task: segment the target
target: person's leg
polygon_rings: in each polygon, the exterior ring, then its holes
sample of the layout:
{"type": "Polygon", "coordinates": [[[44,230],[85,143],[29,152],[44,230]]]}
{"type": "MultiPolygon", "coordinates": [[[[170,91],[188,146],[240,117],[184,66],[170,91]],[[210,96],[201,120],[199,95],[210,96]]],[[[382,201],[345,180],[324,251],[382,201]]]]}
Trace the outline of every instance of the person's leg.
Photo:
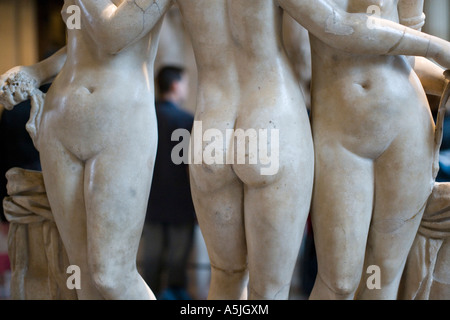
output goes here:
{"type": "Polygon", "coordinates": [[[92,280],[88,264],[87,245],[86,215],[84,197],[84,163],[78,159],[72,154],[60,143],[55,139],[47,137],[42,140],[40,148],[40,155],[47,195],[57,227],[69,259],[70,264],[80,267],[80,279],[81,289],[77,289],[77,294],[79,299],[101,299],[103,298],[92,280]]]}
{"type": "Polygon", "coordinates": [[[262,188],[245,187],[245,225],[248,249],[249,271],[249,299],[255,300],[264,299],[272,299],[288,300],[289,292],[293,273],[302,240],[303,232],[309,210],[311,192],[302,187],[292,175],[286,175],[286,178],[262,188]]]}
{"type": "Polygon", "coordinates": [[[206,244],[211,266],[211,280],[208,300],[233,300],[241,298],[247,283],[247,249],[245,237],[243,211],[243,191],[242,184],[233,172],[231,166],[222,166],[216,171],[211,165],[205,168],[204,165],[190,165],[191,189],[194,203],[200,228],[206,244]]]}
{"type": "Polygon", "coordinates": [[[163,224],[157,223],[146,223],[144,226],[143,237],[144,241],[143,264],[143,278],[152,289],[157,296],[161,290],[161,278],[163,267],[165,243],[164,228],[163,224]]]}
{"type": "Polygon", "coordinates": [[[85,191],[87,221],[88,257],[91,274],[96,285],[103,295],[109,299],[155,299],[153,293],[139,274],[136,267],[136,258],[144,223],[152,176],[154,159],[152,149],[145,143],[146,149],[135,147],[140,144],[136,142],[117,147],[108,149],[86,162],[85,191]]]}
{"type": "MultiPolygon", "coordinates": [[[[248,258],[249,280],[248,295],[251,300],[268,299],[288,299],[293,273],[301,244],[306,221],[310,210],[314,172],[314,153],[310,127],[306,109],[302,109],[302,100],[296,89],[282,87],[285,95],[276,100],[272,94],[263,94],[264,90],[251,92],[242,102],[243,111],[235,126],[250,134],[248,139],[240,134],[236,134],[234,171],[244,185],[244,221],[248,258]],[[241,157],[246,161],[239,161],[241,157]]],[[[274,90],[280,89],[275,85],[274,90]]]]}
{"type": "Polygon", "coordinates": [[[319,145],[316,149],[316,159],[315,182],[312,207],[312,219],[318,266],[318,272],[310,299],[353,299],[360,282],[366,247],[366,242],[371,219],[374,193],[374,170],[372,161],[358,156],[339,145],[319,145]]]}
{"type": "Polygon", "coordinates": [[[168,255],[167,259],[168,279],[168,287],[173,290],[173,291],[179,299],[183,298],[178,296],[182,294],[186,298],[188,298],[187,292],[188,280],[187,272],[188,266],[188,262],[192,247],[194,226],[191,222],[184,224],[176,224],[168,225],[168,255]]]}
{"type": "Polygon", "coordinates": [[[374,211],[369,234],[364,272],[370,266],[378,266],[380,273],[380,289],[369,287],[365,284],[372,273],[365,273],[362,280],[358,299],[397,299],[398,289],[406,260],[413,242],[416,236],[427,201],[433,187],[432,173],[432,139],[426,139],[426,129],[420,128],[425,134],[416,134],[412,132],[398,137],[386,152],[377,160],[375,169],[376,175],[375,179],[376,185],[374,211]]]}

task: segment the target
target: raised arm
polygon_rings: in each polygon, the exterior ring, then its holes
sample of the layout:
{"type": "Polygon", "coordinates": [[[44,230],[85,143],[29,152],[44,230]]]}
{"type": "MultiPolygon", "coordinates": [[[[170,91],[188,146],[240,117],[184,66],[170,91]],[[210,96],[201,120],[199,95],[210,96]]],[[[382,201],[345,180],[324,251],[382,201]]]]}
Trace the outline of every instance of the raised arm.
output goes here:
{"type": "Polygon", "coordinates": [[[75,3],[80,7],[82,14],[83,27],[86,27],[97,44],[109,53],[116,54],[151,31],[172,4],[172,0],[149,0],[145,1],[131,0],[125,0],[117,6],[114,1],[108,0],[75,0],[75,3]]]}
{"type": "Polygon", "coordinates": [[[28,68],[34,69],[35,75],[38,82],[38,86],[40,86],[52,82],[55,77],[59,74],[65,63],[67,58],[67,49],[68,48],[64,47],[58,51],[48,58],[28,68]]]}
{"type": "MultiPolygon", "coordinates": [[[[432,95],[441,96],[445,88],[446,82],[444,74],[445,69],[442,68],[428,59],[423,57],[412,57],[411,63],[423,86],[426,93],[432,95]]],[[[423,11],[424,5],[424,0],[400,0],[398,4],[399,18],[400,24],[404,25],[420,32],[425,23],[425,15],[423,11]]]]}
{"type": "Polygon", "coordinates": [[[398,55],[420,56],[430,58],[447,68],[450,68],[450,43],[439,38],[428,35],[391,21],[361,13],[348,13],[340,9],[332,0],[278,0],[279,4],[285,10],[316,37],[334,48],[352,53],[361,54],[398,55]]]}
{"type": "Polygon", "coordinates": [[[444,69],[428,59],[421,57],[416,57],[413,66],[414,70],[418,76],[426,93],[432,95],[441,96],[445,88],[446,83],[446,79],[444,75],[444,69]]]}

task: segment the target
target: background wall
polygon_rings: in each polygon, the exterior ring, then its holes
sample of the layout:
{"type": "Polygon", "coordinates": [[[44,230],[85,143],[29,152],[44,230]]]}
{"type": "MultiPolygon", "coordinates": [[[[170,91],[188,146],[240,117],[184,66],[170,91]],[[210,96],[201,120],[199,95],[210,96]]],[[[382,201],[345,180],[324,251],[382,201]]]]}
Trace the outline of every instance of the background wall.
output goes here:
{"type": "Polygon", "coordinates": [[[425,25],[423,31],[430,34],[437,36],[450,41],[450,1],[446,0],[425,0],[425,4],[424,11],[427,16],[426,24],[425,25]]]}
{"type": "Polygon", "coordinates": [[[12,67],[21,64],[32,64],[36,62],[38,58],[38,37],[36,0],[0,0],[0,74],[12,67]]]}

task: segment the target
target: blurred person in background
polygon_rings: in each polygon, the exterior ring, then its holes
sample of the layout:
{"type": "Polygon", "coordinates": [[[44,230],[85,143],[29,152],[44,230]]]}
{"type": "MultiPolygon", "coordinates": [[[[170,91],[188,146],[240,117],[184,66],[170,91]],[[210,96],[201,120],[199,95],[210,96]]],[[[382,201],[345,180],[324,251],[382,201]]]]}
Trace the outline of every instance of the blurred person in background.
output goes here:
{"type": "Polygon", "coordinates": [[[183,68],[175,66],[163,66],[158,74],[156,80],[159,91],[159,97],[156,102],[156,110],[158,125],[158,148],[144,232],[144,278],[154,290],[158,299],[167,300],[187,300],[192,299],[187,291],[187,265],[193,242],[194,228],[196,221],[189,183],[188,166],[184,164],[176,165],[171,158],[172,149],[180,142],[171,140],[173,132],[178,129],[183,129],[191,131],[194,119],[192,115],[180,108],[188,98],[188,76],[183,68]],[[163,275],[167,275],[167,283],[163,281],[163,275]]]}

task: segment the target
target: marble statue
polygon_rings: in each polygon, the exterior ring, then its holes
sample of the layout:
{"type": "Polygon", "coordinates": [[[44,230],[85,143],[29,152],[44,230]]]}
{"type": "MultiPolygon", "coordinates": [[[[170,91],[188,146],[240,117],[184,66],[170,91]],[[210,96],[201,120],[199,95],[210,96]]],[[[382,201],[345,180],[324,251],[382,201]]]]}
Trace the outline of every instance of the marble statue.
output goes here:
{"type": "MultiPolygon", "coordinates": [[[[240,1],[193,2],[177,0],[186,26],[191,35],[199,71],[199,90],[196,120],[203,122],[203,128],[220,128],[222,132],[230,128],[279,128],[282,138],[280,154],[281,169],[276,175],[267,177],[259,174],[259,165],[213,164],[191,165],[192,188],[197,212],[212,264],[210,298],[238,298],[245,283],[246,269],[249,270],[249,298],[286,298],[298,236],[309,206],[310,174],[313,165],[310,160],[309,129],[304,112],[288,108],[293,104],[302,109],[303,97],[286,99],[290,92],[298,92],[283,72],[292,73],[292,69],[283,62],[285,54],[280,45],[280,23],[283,10],[304,26],[311,34],[313,47],[313,127],[317,152],[316,189],[313,206],[320,267],[318,280],[312,298],[352,298],[360,282],[366,247],[369,248],[366,262],[379,263],[385,274],[382,290],[376,292],[381,297],[394,297],[403,265],[433,184],[434,144],[434,127],[423,90],[418,80],[410,79],[411,67],[400,54],[432,58],[448,68],[450,62],[449,43],[398,24],[397,3],[404,23],[414,27],[415,20],[408,16],[415,7],[410,2],[356,1],[323,1],[280,0],[276,2],[240,1]],[[370,5],[379,5],[381,16],[369,16],[366,11],[370,5]],[[292,159],[297,159],[299,176],[290,166],[292,159]],[[297,128],[293,129],[294,114],[300,115],[297,128]],[[280,109],[287,112],[289,121],[284,122],[280,109]],[[393,170],[398,174],[395,180],[389,178],[393,170]],[[399,238],[393,245],[389,242],[395,235],[399,238]],[[371,221],[371,238],[366,246],[371,221]],[[297,140],[293,144],[284,132],[297,140]],[[374,204],[375,187],[379,190],[374,204]],[[301,201],[291,203],[293,197],[301,201]]],[[[228,140],[222,153],[226,155],[235,144],[228,140]]]]}
{"type": "MultiPolygon", "coordinates": [[[[312,215],[319,269],[311,299],[396,299],[400,280],[405,262],[421,221],[423,213],[434,184],[434,175],[436,171],[435,128],[424,90],[409,61],[403,55],[424,57],[433,59],[444,67],[450,67],[450,43],[396,23],[397,21],[419,30],[423,23],[422,1],[406,1],[351,0],[321,1],[279,0],[282,6],[288,8],[293,16],[309,30],[313,55],[312,94],[312,123],[315,152],[315,181],[312,205],[312,215]],[[369,289],[365,282],[371,274],[366,272],[370,266],[376,266],[382,271],[380,289],[369,289]],[[379,16],[367,14],[371,5],[378,9],[379,16]]],[[[437,80],[425,82],[442,93],[444,82],[443,69],[439,69],[437,80]]],[[[418,63],[425,69],[437,70],[431,62],[421,58],[418,63]]]]}
{"type": "Polygon", "coordinates": [[[0,97],[5,107],[10,108],[34,94],[34,88],[54,78],[52,86],[46,96],[43,109],[37,115],[35,143],[40,153],[46,191],[55,221],[71,264],[79,267],[81,271],[81,288],[77,292],[79,299],[154,299],[154,294],[136,270],[136,257],[143,226],[151,182],[157,142],[156,118],[154,108],[153,64],[156,53],[159,31],[164,13],[171,5],[171,0],[140,1],[108,0],[65,0],[62,15],[66,21],[70,16],[67,9],[75,5],[81,10],[81,28],[68,28],[67,46],[50,58],[30,67],[15,67],[0,78],[1,93],[0,97]],[[27,81],[14,81],[18,77],[27,81]]]}
{"type": "MultiPolygon", "coordinates": [[[[440,96],[444,85],[443,69],[426,59],[432,59],[445,68],[450,68],[450,42],[419,32],[423,20],[421,0],[384,1],[380,0],[176,0],[192,42],[198,70],[196,121],[201,124],[201,148],[195,149],[198,138],[193,134],[190,173],[193,199],[211,263],[210,299],[244,299],[247,286],[249,299],[287,299],[293,272],[311,202],[319,266],[319,271],[312,298],[396,299],[403,268],[433,187],[436,168],[436,133],[423,86],[440,96]],[[283,45],[282,17],[287,13],[309,31],[312,48],[312,133],[297,75],[283,45]],[[357,289],[368,265],[377,265],[383,271],[381,290],[357,289]],[[277,149],[277,171],[262,175],[268,164],[266,151],[277,149]],[[215,146],[214,161],[195,161],[196,156],[211,150],[215,146]],[[226,132],[238,129],[244,134],[230,136],[226,132]],[[368,15],[368,8],[377,8],[379,15],[368,15]],[[225,135],[225,140],[219,151],[216,147],[225,135]],[[244,144],[244,161],[238,158],[244,144]],[[402,55],[423,57],[407,59],[402,55]]],[[[44,179],[49,202],[70,262],[81,268],[82,288],[77,292],[80,299],[113,298],[155,298],[138,273],[135,264],[151,180],[156,146],[156,121],[154,113],[153,66],[162,16],[172,4],[172,0],[65,0],[63,15],[68,20],[66,8],[77,5],[82,13],[82,28],[68,29],[68,46],[50,58],[30,67],[15,67],[0,78],[0,98],[8,109],[30,97],[45,106],[34,109],[28,128],[41,155],[44,179]],[[55,77],[52,87],[44,99],[35,88],[55,77]]]]}
{"type": "MultiPolygon", "coordinates": [[[[199,85],[195,121],[201,121],[204,133],[210,129],[218,130],[224,137],[229,129],[253,130],[279,130],[279,142],[269,133],[268,145],[279,145],[279,170],[270,175],[262,175],[260,170],[266,166],[262,161],[251,163],[251,158],[257,157],[263,146],[254,153],[248,145],[244,163],[239,163],[237,158],[239,138],[230,137],[222,146],[222,162],[190,164],[191,189],[200,227],[207,247],[211,265],[211,280],[208,299],[237,299],[244,296],[248,278],[248,299],[287,299],[305,224],[309,211],[313,179],[313,146],[309,122],[304,100],[294,71],[283,46],[282,27],[283,12],[275,1],[233,0],[177,0],[187,32],[190,33],[197,64],[199,85]]],[[[214,139],[203,143],[202,152],[206,151],[214,139]]]]}

